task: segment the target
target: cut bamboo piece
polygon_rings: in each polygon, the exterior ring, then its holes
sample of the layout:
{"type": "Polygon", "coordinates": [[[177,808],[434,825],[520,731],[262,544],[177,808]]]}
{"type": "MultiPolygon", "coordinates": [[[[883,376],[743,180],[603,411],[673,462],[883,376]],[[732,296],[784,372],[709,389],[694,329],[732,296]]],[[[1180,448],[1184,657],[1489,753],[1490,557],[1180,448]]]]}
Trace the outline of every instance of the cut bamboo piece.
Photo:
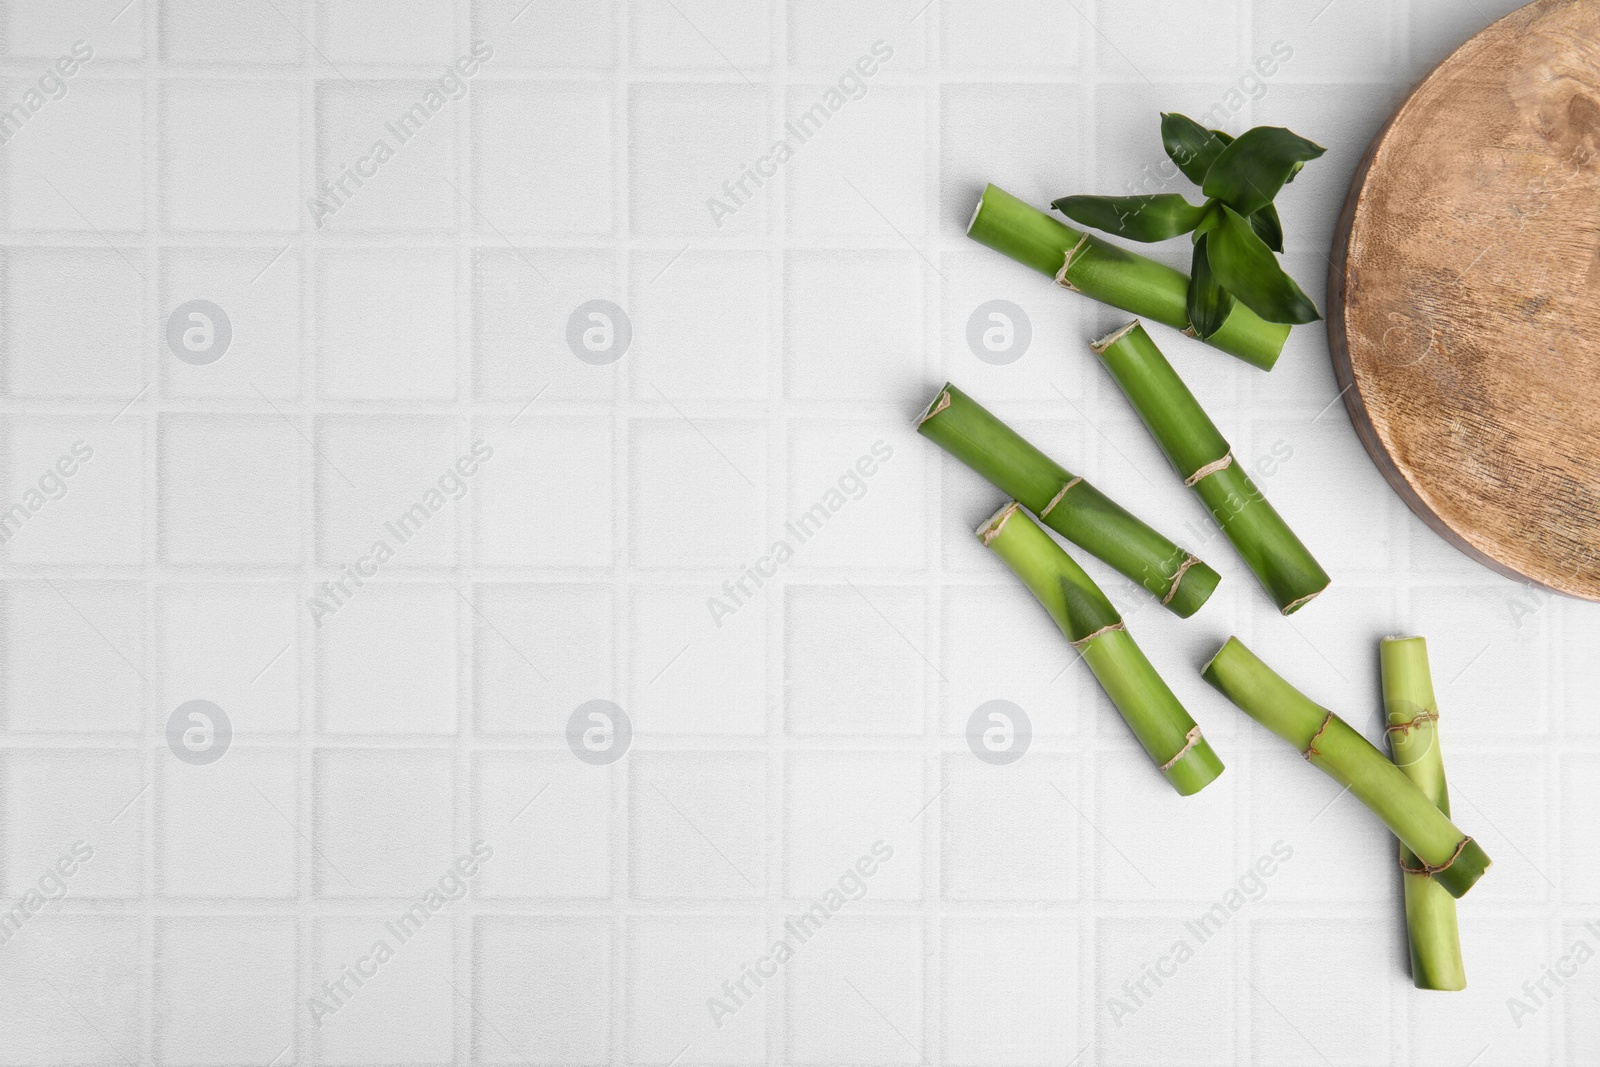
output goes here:
{"type": "Polygon", "coordinates": [[[1219,581],[1218,573],[1100,493],[1092,485],[1058,465],[970,397],[947,383],[920,417],[918,430],[1028,509],[1053,530],[1134,581],[1179,617],[1189,617],[1207,600],[1219,581]]]}
{"type": "Polygon", "coordinates": [[[1462,833],[1438,807],[1368,740],[1333,713],[1310,701],[1232,636],[1202,670],[1203,677],[1252,718],[1294,746],[1311,763],[1345,787],[1372,812],[1419,858],[1420,869],[1428,873],[1453,897],[1462,897],[1490,865],[1490,858],[1474,840],[1462,833]]]}
{"type": "MultiPolygon", "coordinates": [[[[1438,735],[1438,717],[1425,640],[1420,637],[1387,637],[1380,642],[1380,663],[1387,725],[1386,734],[1395,763],[1444,815],[1450,815],[1447,785],[1438,735]]],[[[1412,973],[1416,988],[1434,990],[1461,990],[1467,987],[1454,898],[1427,873],[1423,863],[1409,847],[1399,845],[1412,973]]]]}
{"type": "Polygon", "coordinates": [[[1101,359],[1184,482],[1194,491],[1284,616],[1297,611],[1329,586],[1329,577],[1232,456],[1232,449],[1138,320],[1089,345],[1101,359]]]}
{"type": "MultiPolygon", "coordinates": [[[[1054,279],[1058,285],[1134,314],[1189,333],[1190,327],[1187,306],[1189,275],[1069,226],[990,183],[984,191],[967,230],[970,237],[1054,279]]],[[[1220,328],[1203,342],[1262,369],[1272,369],[1292,328],[1288,325],[1267,322],[1237,301],[1220,328]]]]}
{"type": "Polygon", "coordinates": [[[1196,793],[1222,773],[1224,766],[1197,726],[1128,633],[1118,612],[1086,572],[1012,500],[981,526],[976,533],[1026,585],[1084,659],[1153,762],[1181,796],[1196,793]]]}

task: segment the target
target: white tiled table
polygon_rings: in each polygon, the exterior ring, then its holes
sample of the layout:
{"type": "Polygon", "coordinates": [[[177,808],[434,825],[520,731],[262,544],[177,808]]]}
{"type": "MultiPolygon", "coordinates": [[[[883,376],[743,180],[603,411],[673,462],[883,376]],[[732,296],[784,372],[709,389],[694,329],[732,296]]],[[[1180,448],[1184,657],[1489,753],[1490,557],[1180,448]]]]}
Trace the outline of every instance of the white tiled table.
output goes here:
{"type": "Polygon", "coordinates": [[[1577,940],[1597,947],[1600,726],[1588,693],[1600,610],[1499,579],[1443,545],[1390,494],[1347,426],[1319,327],[1298,330],[1271,376],[1162,331],[1163,345],[1244,458],[1276,462],[1260,484],[1336,577],[1330,593],[1292,621],[1278,618],[1083,347],[1122,316],[1069,295],[961,236],[977,190],[989,179],[1030,200],[1157,188],[1159,110],[1293,127],[1330,148],[1282,197],[1291,271],[1319,298],[1335,216],[1362,147],[1416,78],[1509,4],[1504,0],[1062,0],[735,3],[688,0],[9,0],[0,29],[3,104],[15,103],[80,39],[94,56],[1,147],[0,508],[21,500],[79,440],[94,453],[0,550],[0,892],[28,914],[0,950],[1,1064],[1023,1065],[1588,1064],[1600,1057],[1599,962],[1519,1019],[1507,1007],[1577,940]],[[1180,623],[1091,564],[1230,766],[1214,787],[1182,802],[1166,789],[1048,620],[969,535],[1000,498],[913,433],[911,416],[947,376],[1220,569],[1225,583],[1200,616],[1180,623]],[[1457,815],[1499,861],[1460,912],[1472,990],[1426,996],[1410,989],[1393,849],[1381,826],[1201,683],[1194,668],[1235,632],[1306,690],[1376,735],[1376,638],[1400,631],[1430,638],[1457,815]],[[893,56],[719,228],[705,205],[881,40],[893,56]],[[717,1026],[707,1005],[830,887],[864,888],[717,1026]],[[988,766],[967,749],[967,718],[993,698],[1021,705],[1034,734],[1020,763],[988,766]],[[972,310],[1002,297],[1029,316],[1032,347],[1007,367],[980,362],[965,342],[972,310]],[[568,716],[597,698],[624,707],[634,734],[622,760],[592,766],[568,749],[568,716]],[[618,363],[591,366],[568,349],[569,316],[593,299],[625,308],[632,344],[618,363]],[[165,341],[169,314],[195,298],[223,308],[234,337],[214,364],[180,361],[165,341]],[[235,733],[223,759],[195,765],[168,748],[168,717],[197,698],[222,707],[235,733]],[[846,501],[769,579],[733,604],[725,590],[830,489],[846,501]],[[403,144],[387,129],[477,40],[494,49],[403,144]],[[383,537],[394,555],[337,611],[307,605],[383,537]],[[310,203],[382,137],[394,153],[333,202],[310,203]],[[1202,941],[1189,927],[1242,882],[1252,898],[1202,941]],[[403,544],[385,531],[432,488],[442,504],[403,544]],[[438,905],[403,939],[389,927],[432,888],[438,905]],[[469,476],[445,477],[480,439],[494,450],[469,476]],[[879,840],[893,856],[852,875],[879,840]],[[76,841],[94,854],[54,876],[76,841]]]}

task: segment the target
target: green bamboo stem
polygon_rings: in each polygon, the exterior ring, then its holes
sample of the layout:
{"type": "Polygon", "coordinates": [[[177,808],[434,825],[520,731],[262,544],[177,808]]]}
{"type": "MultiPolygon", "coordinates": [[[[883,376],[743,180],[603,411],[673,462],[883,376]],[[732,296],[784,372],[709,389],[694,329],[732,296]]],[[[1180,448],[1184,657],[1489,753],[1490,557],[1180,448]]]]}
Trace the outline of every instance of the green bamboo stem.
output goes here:
{"type": "MultiPolygon", "coordinates": [[[[1386,731],[1394,762],[1443,814],[1450,815],[1447,785],[1438,735],[1438,717],[1425,640],[1420,637],[1387,637],[1380,642],[1380,663],[1387,724],[1386,731]]],[[[1454,898],[1430,876],[1415,853],[1403,843],[1399,846],[1413,982],[1418,989],[1461,990],[1467,987],[1454,898]]]]}
{"type": "Polygon", "coordinates": [[[1129,325],[1090,345],[1111,373],[1186,485],[1193,488],[1225,535],[1285,616],[1297,611],[1329,586],[1329,577],[1232,456],[1231,447],[1137,319],[1129,325]]]}
{"type": "MultiPolygon", "coordinates": [[[[984,191],[967,231],[970,237],[1054,279],[1058,285],[1139,316],[1192,334],[1187,309],[1189,275],[1065,224],[991,184],[984,191]]],[[[1220,329],[1204,342],[1262,369],[1272,369],[1292,327],[1264,321],[1241,302],[1237,302],[1220,329]]]]}
{"type": "Polygon", "coordinates": [[[1047,526],[1146,589],[1178,617],[1189,617],[1207,600],[1221,578],[1212,569],[1106,497],[1086,481],[1061,467],[970,397],[947,383],[921,415],[918,430],[1038,516],[1047,526]]]}
{"type": "Polygon", "coordinates": [[[1300,693],[1232,636],[1202,670],[1203,677],[1251,717],[1297,748],[1311,763],[1345,787],[1389,828],[1421,861],[1423,866],[1452,897],[1462,897],[1490,865],[1490,858],[1474,840],[1462,833],[1416,785],[1356,730],[1300,693]]]}
{"type": "Polygon", "coordinates": [[[1127,632],[1120,615],[1086,572],[1012,500],[979,528],[977,534],[1027,586],[1084,659],[1151,759],[1181,796],[1195,794],[1223,772],[1223,765],[1192,719],[1127,632]]]}

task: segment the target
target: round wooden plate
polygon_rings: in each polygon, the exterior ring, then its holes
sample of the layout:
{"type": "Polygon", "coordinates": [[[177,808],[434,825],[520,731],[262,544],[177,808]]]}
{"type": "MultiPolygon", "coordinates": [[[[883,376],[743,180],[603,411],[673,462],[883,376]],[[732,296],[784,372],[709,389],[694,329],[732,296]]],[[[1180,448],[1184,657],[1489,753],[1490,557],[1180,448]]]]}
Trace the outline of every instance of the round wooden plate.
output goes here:
{"type": "Polygon", "coordinates": [[[1460,48],[1417,88],[1375,139],[1352,183],[1335,241],[1330,275],[1328,328],[1336,373],[1357,434],[1392,486],[1429,525],[1468,554],[1503,573],[1586,599],[1600,600],[1600,4],[1590,0],[1540,0],[1495,23],[1460,48]]]}

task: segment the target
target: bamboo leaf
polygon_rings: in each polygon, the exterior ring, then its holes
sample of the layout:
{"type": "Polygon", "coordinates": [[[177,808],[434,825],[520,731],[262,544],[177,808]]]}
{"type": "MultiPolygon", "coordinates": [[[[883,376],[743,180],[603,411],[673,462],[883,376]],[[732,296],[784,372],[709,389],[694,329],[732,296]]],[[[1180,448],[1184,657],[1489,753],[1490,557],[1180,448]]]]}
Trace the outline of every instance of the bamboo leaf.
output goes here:
{"type": "Polygon", "coordinates": [[[1315,306],[1294,281],[1282,270],[1273,253],[1244,218],[1231,208],[1223,205],[1221,221],[1207,233],[1208,263],[1222,286],[1264,320],[1278,323],[1301,324],[1321,318],[1315,306]]]}
{"type": "Polygon", "coordinates": [[[1207,130],[1186,116],[1175,113],[1162,113],[1161,125],[1163,144],[1168,155],[1186,177],[1196,185],[1203,185],[1208,170],[1227,145],[1226,135],[1207,130]]]}
{"type": "Polygon", "coordinates": [[[1265,244],[1273,251],[1279,253],[1283,252],[1283,233],[1281,221],[1274,204],[1269,204],[1248,217],[1252,227],[1265,244]]]}
{"type": "Polygon", "coordinates": [[[1053,207],[1078,223],[1129,239],[1144,242],[1162,241],[1188,232],[1194,228],[1203,215],[1203,209],[1192,205],[1180,195],[1171,193],[1122,197],[1072,196],[1053,201],[1053,207]]]}
{"type": "Polygon", "coordinates": [[[1191,277],[1187,293],[1187,307],[1190,324],[1199,340],[1207,340],[1220,329],[1234,307],[1235,299],[1218,281],[1210,265],[1207,250],[1207,237],[1202,235],[1194,248],[1191,277]]]}
{"type": "Polygon", "coordinates": [[[1249,216],[1267,206],[1307,161],[1321,156],[1325,149],[1281,127],[1256,127],[1246,132],[1225,148],[1208,170],[1203,185],[1205,195],[1219,199],[1244,216],[1249,216]]]}

